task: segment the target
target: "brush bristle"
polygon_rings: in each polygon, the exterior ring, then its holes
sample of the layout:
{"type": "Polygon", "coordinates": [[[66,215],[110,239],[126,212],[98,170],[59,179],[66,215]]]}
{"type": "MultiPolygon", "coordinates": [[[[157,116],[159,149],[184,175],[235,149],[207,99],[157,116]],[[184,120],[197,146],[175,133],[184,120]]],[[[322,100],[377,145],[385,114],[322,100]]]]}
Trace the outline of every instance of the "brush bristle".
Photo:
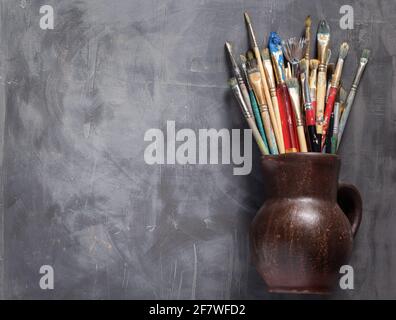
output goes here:
{"type": "Polygon", "coordinates": [[[345,57],[346,57],[348,53],[349,47],[348,43],[345,42],[341,44],[339,52],[339,58],[341,59],[345,59],[345,57]]]}
{"type": "Polygon", "coordinates": [[[370,54],[370,50],[368,49],[364,49],[361,56],[361,59],[365,59],[368,60],[370,54]]]}
{"type": "Polygon", "coordinates": [[[307,43],[305,38],[301,38],[299,39],[295,38],[291,38],[286,41],[282,41],[282,46],[283,52],[287,60],[292,63],[299,62],[302,58],[303,57],[305,52],[305,48],[307,43]]]}
{"type": "Polygon", "coordinates": [[[305,20],[305,26],[306,28],[310,28],[311,26],[311,17],[309,16],[307,16],[305,20]]]}
{"type": "Polygon", "coordinates": [[[270,58],[269,49],[267,48],[263,48],[262,51],[262,59],[265,60],[270,60],[270,58]]]}
{"type": "Polygon", "coordinates": [[[328,24],[325,20],[321,20],[319,23],[318,32],[317,32],[318,34],[327,35],[330,33],[330,28],[328,24]]]}
{"type": "Polygon", "coordinates": [[[242,64],[246,64],[247,60],[245,56],[246,55],[240,54],[240,60],[242,64]]]}
{"type": "Polygon", "coordinates": [[[250,61],[254,59],[254,55],[252,51],[250,50],[248,51],[247,51],[246,55],[248,60],[250,61]]]}
{"type": "Polygon", "coordinates": [[[288,88],[298,88],[298,80],[296,78],[292,77],[293,78],[286,79],[286,81],[285,81],[288,88]]]}
{"type": "Polygon", "coordinates": [[[311,70],[316,69],[318,68],[319,64],[319,60],[315,59],[310,59],[310,68],[311,70]]]}
{"type": "Polygon", "coordinates": [[[237,81],[235,77],[231,78],[228,80],[228,83],[231,88],[236,86],[237,85],[237,81]]]}
{"type": "Polygon", "coordinates": [[[247,24],[251,24],[250,18],[247,12],[244,12],[244,17],[247,24]]]}

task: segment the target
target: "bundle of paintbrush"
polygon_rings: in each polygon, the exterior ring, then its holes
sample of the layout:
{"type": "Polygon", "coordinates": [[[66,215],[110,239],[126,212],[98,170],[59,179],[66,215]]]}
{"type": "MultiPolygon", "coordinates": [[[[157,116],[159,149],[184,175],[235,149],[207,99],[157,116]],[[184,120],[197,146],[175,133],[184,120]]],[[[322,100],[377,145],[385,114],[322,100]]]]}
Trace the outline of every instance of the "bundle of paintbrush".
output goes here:
{"type": "Polygon", "coordinates": [[[344,62],[347,56],[349,48],[347,42],[342,43],[338,51],[338,58],[335,64],[330,63],[331,51],[329,47],[330,41],[330,27],[325,20],[320,21],[316,38],[318,55],[316,59],[312,57],[310,52],[311,40],[311,19],[308,15],[305,21],[304,36],[283,41],[276,32],[271,32],[268,39],[268,46],[259,47],[250,17],[246,12],[244,15],[250,40],[251,48],[244,54],[240,54],[238,58],[234,55],[231,43],[226,42],[226,49],[232,66],[233,76],[229,82],[262,154],[263,155],[296,152],[314,152],[333,153],[337,152],[362,74],[368,61],[369,50],[363,50],[352,86],[348,95],[342,86],[341,79],[344,62]]]}

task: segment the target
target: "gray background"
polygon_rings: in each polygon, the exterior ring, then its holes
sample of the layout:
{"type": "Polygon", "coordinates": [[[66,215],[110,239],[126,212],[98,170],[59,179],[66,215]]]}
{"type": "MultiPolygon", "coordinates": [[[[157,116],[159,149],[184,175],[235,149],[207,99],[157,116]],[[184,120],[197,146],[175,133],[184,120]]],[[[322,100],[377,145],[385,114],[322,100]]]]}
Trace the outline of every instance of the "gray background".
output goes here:
{"type": "Polygon", "coordinates": [[[349,1],[355,11],[355,30],[342,31],[339,27],[339,8],[345,1],[284,1],[128,0],[38,1],[1,0],[0,100],[1,186],[1,290],[3,298],[20,299],[37,298],[52,299],[57,298],[230,299],[313,298],[309,296],[270,295],[249,261],[248,228],[251,220],[263,201],[261,191],[264,182],[260,172],[258,151],[254,151],[254,169],[250,176],[233,176],[231,165],[171,166],[147,166],[143,160],[145,130],[165,127],[167,120],[175,120],[178,128],[244,128],[245,124],[226,84],[229,73],[223,47],[225,39],[233,41],[238,51],[246,51],[247,40],[242,11],[249,10],[260,41],[275,29],[284,37],[299,36],[306,14],[312,14],[314,31],[319,18],[326,17],[331,25],[334,54],[342,40],[348,40],[351,46],[345,69],[344,85],[349,88],[358,58],[363,48],[371,48],[372,55],[353,109],[340,153],[342,158],[341,180],[357,184],[364,201],[364,217],[355,245],[351,263],[355,269],[355,291],[337,291],[331,298],[396,298],[396,236],[395,230],[396,130],[395,71],[396,37],[396,5],[394,1],[349,1]],[[44,291],[39,288],[39,268],[46,263],[55,268],[55,291],[44,291]],[[53,4],[55,12],[55,29],[44,31],[39,28],[39,6],[53,4]]]}

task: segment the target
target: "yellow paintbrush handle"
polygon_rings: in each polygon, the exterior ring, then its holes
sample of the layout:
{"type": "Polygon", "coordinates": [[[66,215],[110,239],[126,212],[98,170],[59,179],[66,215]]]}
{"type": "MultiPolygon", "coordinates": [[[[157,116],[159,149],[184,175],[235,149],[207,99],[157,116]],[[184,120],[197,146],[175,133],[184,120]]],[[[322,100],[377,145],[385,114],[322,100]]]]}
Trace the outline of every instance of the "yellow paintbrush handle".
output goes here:
{"type": "Polygon", "coordinates": [[[272,91],[274,92],[273,94],[271,89],[271,97],[274,109],[275,116],[277,124],[277,126],[279,134],[279,140],[278,145],[279,153],[285,153],[285,149],[282,131],[281,128],[282,128],[281,124],[281,120],[278,102],[275,89],[272,91]]]}
{"type": "Polygon", "coordinates": [[[317,100],[316,121],[316,126],[317,134],[322,134],[322,128],[324,113],[325,104],[326,90],[326,66],[321,65],[319,68],[318,78],[317,83],[317,100]]]}
{"type": "Polygon", "coordinates": [[[297,132],[299,143],[300,148],[300,152],[308,152],[307,147],[305,135],[304,128],[303,126],[297,126],[297,132]]]}

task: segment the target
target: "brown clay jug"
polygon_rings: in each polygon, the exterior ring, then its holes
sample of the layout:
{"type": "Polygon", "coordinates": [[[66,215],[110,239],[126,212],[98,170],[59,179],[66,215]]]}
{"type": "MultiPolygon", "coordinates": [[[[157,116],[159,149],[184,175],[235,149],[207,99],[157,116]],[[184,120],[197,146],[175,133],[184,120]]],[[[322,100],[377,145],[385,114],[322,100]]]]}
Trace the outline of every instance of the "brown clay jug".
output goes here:
{"type": "Polygon", "coordinates": [[[353,239],[360,225],[362,214],[362,202],[359,192],[354,186],[338,183],[340,160],[336,155],[313,153],[292,153],[275,156],[264,156],[262,162],[264,173],[265,201],[252,223],[250,235],[251,239],[251,248],[253,261],[259,273],[266,283],[270,292],[325,294],[331,292],[340,276],[339,270],[342,265],[348,264],[352,249],[353,239]]]}

